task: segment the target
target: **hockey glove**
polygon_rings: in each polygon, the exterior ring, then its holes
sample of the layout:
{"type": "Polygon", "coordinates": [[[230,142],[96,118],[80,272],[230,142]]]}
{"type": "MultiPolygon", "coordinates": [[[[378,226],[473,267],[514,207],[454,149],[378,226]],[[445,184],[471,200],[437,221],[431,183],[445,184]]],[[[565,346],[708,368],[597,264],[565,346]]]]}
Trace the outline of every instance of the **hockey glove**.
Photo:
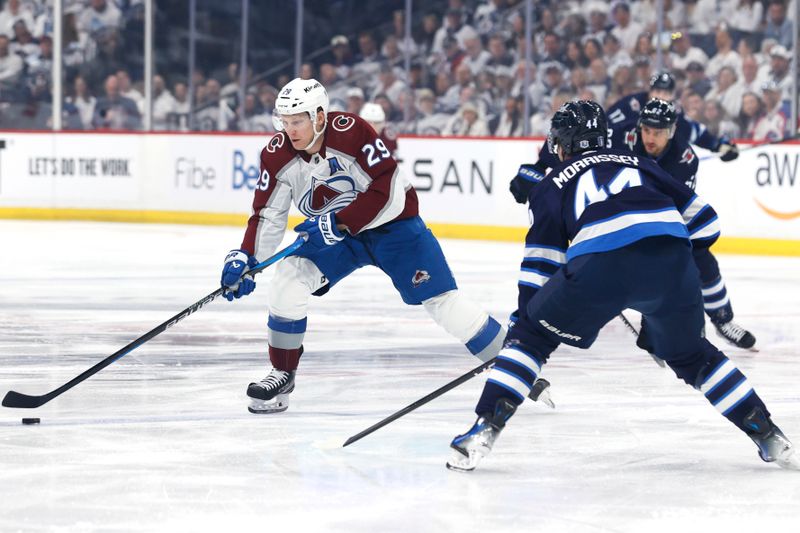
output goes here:
{"type": "Polygon", "coordinates": [[[223,296],[229,301],[250,294],[255,288],[255,281],[250,277],[242,277],[249,269],[258,264],[257,259],[243,250],[236,249],[229,252],[225,259],[224,265],[221,278],[221,284],[224,289],[223,296]]]}
{"type": "Polygon", "coordinates": [[[338,243],[344,239],[344,235],[337,228],[334,212],[330,212],[317,217],[311,217],[293,229],[300,234],[305,235],[306,243],[299,249],[308,252],[312,252],[321,250],[338,243]]]}
{"type": "Polygon", "coordinates": [[[720,141],[720,144],[718,150],[720,153],[720,159],[724,162],[728,162],[737,159],[739,155],[739,150],[737,145],[730,139],[726,136],[723,136],[720,141]]]}
{"type": "Polygon", "coordinates": [[[511,180],[509,188],[517,203],[524,204],[528,201],[529,194],[532,188],[545,177],[534,165],[528,164],[523,164],[520,167],[516,176],[511,180]]]}

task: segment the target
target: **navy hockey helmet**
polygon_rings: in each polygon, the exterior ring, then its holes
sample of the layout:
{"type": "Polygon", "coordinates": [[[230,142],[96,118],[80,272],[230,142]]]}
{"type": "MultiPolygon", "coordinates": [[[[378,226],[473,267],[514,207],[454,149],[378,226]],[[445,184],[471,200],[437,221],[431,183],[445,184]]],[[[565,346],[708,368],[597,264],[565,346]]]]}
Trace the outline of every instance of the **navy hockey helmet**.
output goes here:
{"type": "Polygon", "coordinates": [[[579,100],[565,103],[554,115],[551,121],[551,128],[548,135],[548,147],[553,154],[558,155],[558,147],[562,148],[565,155],[569,155],[607,146],[607,122],[604,110],[598,103],[590,100],[579,100]]]}
{"type": "Polygon", "coordinates": [[[676,85],[675,79],[669,71],[661,71],[652,75],[650,79],[650,90],[657,90],[674,92],[676,85]]]}
{"type": "Polygon", "coordinates": [[[657,98],[653,98],[648,101],[641,110],[637,125],[638,129],[643,125],[658,129],[673,129],[677,120],[677,113],[674,103],[657,98]]]}

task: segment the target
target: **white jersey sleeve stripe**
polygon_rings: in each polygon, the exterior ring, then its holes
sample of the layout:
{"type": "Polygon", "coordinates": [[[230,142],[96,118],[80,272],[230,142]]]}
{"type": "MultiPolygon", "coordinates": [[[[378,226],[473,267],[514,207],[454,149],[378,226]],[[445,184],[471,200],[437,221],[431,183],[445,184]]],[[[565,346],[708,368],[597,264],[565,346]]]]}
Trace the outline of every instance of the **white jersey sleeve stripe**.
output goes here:
{"type": "Polygon", "coordinates": [[[719,234],[720,232],[719,224],[717,218],[714,218],[705,225],[699,228],[690,235],[690,239],[694,240],[699,239],[708,238],[719,234]]]}
{"type": "Polygon", "coordinates": [[[526,260],[535,260],[537,259],[544,260],[558,264],[566,264],[566,256],[565,251],[554,248],[550,248],[538,246],[526,246],[524,256],[526,260]]]}
{"type": "Polygon", "coordinates": [[[528,269],[522,269],[520,273],[519,282],[523,284],[533,285],[538,287],[542,287],[550,278],[550,276],[545,275],[539,272],[528,269]]]}

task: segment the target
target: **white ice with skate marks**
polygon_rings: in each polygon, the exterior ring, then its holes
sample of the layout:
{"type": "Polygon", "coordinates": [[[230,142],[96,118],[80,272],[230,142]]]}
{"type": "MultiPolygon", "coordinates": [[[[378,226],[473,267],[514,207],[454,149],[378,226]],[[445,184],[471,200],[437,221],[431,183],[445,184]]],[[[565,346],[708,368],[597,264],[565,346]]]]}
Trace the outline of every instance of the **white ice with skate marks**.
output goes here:
{"type": "MultiPolygon", "coordinates": [[[[619,320],[610,322],[591,351],[560,349],[543,370],[552,383],[556,411],[526,402],[510,422],[491,454],[471,475],[446,471],[450,439],[469,428],[484,378],[476,378],[432,403],[342,450],[344,440],[479,364],[429,319],[422,308],[404,306],[387,279],[375,269],[364,269],[312,304],[305,348],[289,410],[276,416],[247,413],[246,385],[266,375],[266,272],[254,294],[233,304],[219,300],[36,411],[0,408],[0,531],[239,531],[247,527],[309,531],[453,531],[634,532],[795,530],[800,523],[800,475],[761,462],[751,441],[728,423],[703,398],[641,352],[619,320]],[[21,417],[42,417],[41,425],[22,426],[21,417]]],[[[10,389],[37,395],[52,390],[214,289],[225,253],[241,241],[241,228],[0,221],[0,394],[10,389]]],[[[786,436],[800,443],[800,410],[798,342],[800,259],[720,256],[720,263],[739,323],[757,335],[760,354],[725,348],[710,327],[710,339],[730,355],[767,403],[786,436]]],[[[520,244],[442,241],[460,287],[502,321],[514,307],[520,244]]]]}

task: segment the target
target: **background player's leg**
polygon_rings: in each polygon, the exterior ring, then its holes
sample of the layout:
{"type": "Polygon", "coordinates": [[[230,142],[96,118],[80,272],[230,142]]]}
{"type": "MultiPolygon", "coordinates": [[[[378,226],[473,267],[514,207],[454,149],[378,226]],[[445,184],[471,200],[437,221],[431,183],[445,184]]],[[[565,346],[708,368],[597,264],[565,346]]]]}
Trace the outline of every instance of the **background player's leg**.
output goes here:
{"type": "Polygon", "coordinates": [[[688,268],[676,279],[677,283],[664,292],[664,296],[657,308],[651,311],[643,309],[656,355],[664,359],[680,379],[703,393],[706,398],[721,414],[749,436],[757,444],[761,458],[769,462],[777,460],[780,466],[800,469],[800,462],[794,456],[792,445],[770,418],[770,413],[743,373],[721,352],[702,336],[704,320],[702,302],[697,275],[692,268],[688,268]]]}
{"type": "Polygon", "coordinates": [[[721,276],[717,260],[708,248],[694,248],[692,253],[700,275],[704,309],[720,335],[728,342],[740,348],[752,348],[756,340],[750,332],[733,322],[734,314],[726,286],[721,276]]]}

